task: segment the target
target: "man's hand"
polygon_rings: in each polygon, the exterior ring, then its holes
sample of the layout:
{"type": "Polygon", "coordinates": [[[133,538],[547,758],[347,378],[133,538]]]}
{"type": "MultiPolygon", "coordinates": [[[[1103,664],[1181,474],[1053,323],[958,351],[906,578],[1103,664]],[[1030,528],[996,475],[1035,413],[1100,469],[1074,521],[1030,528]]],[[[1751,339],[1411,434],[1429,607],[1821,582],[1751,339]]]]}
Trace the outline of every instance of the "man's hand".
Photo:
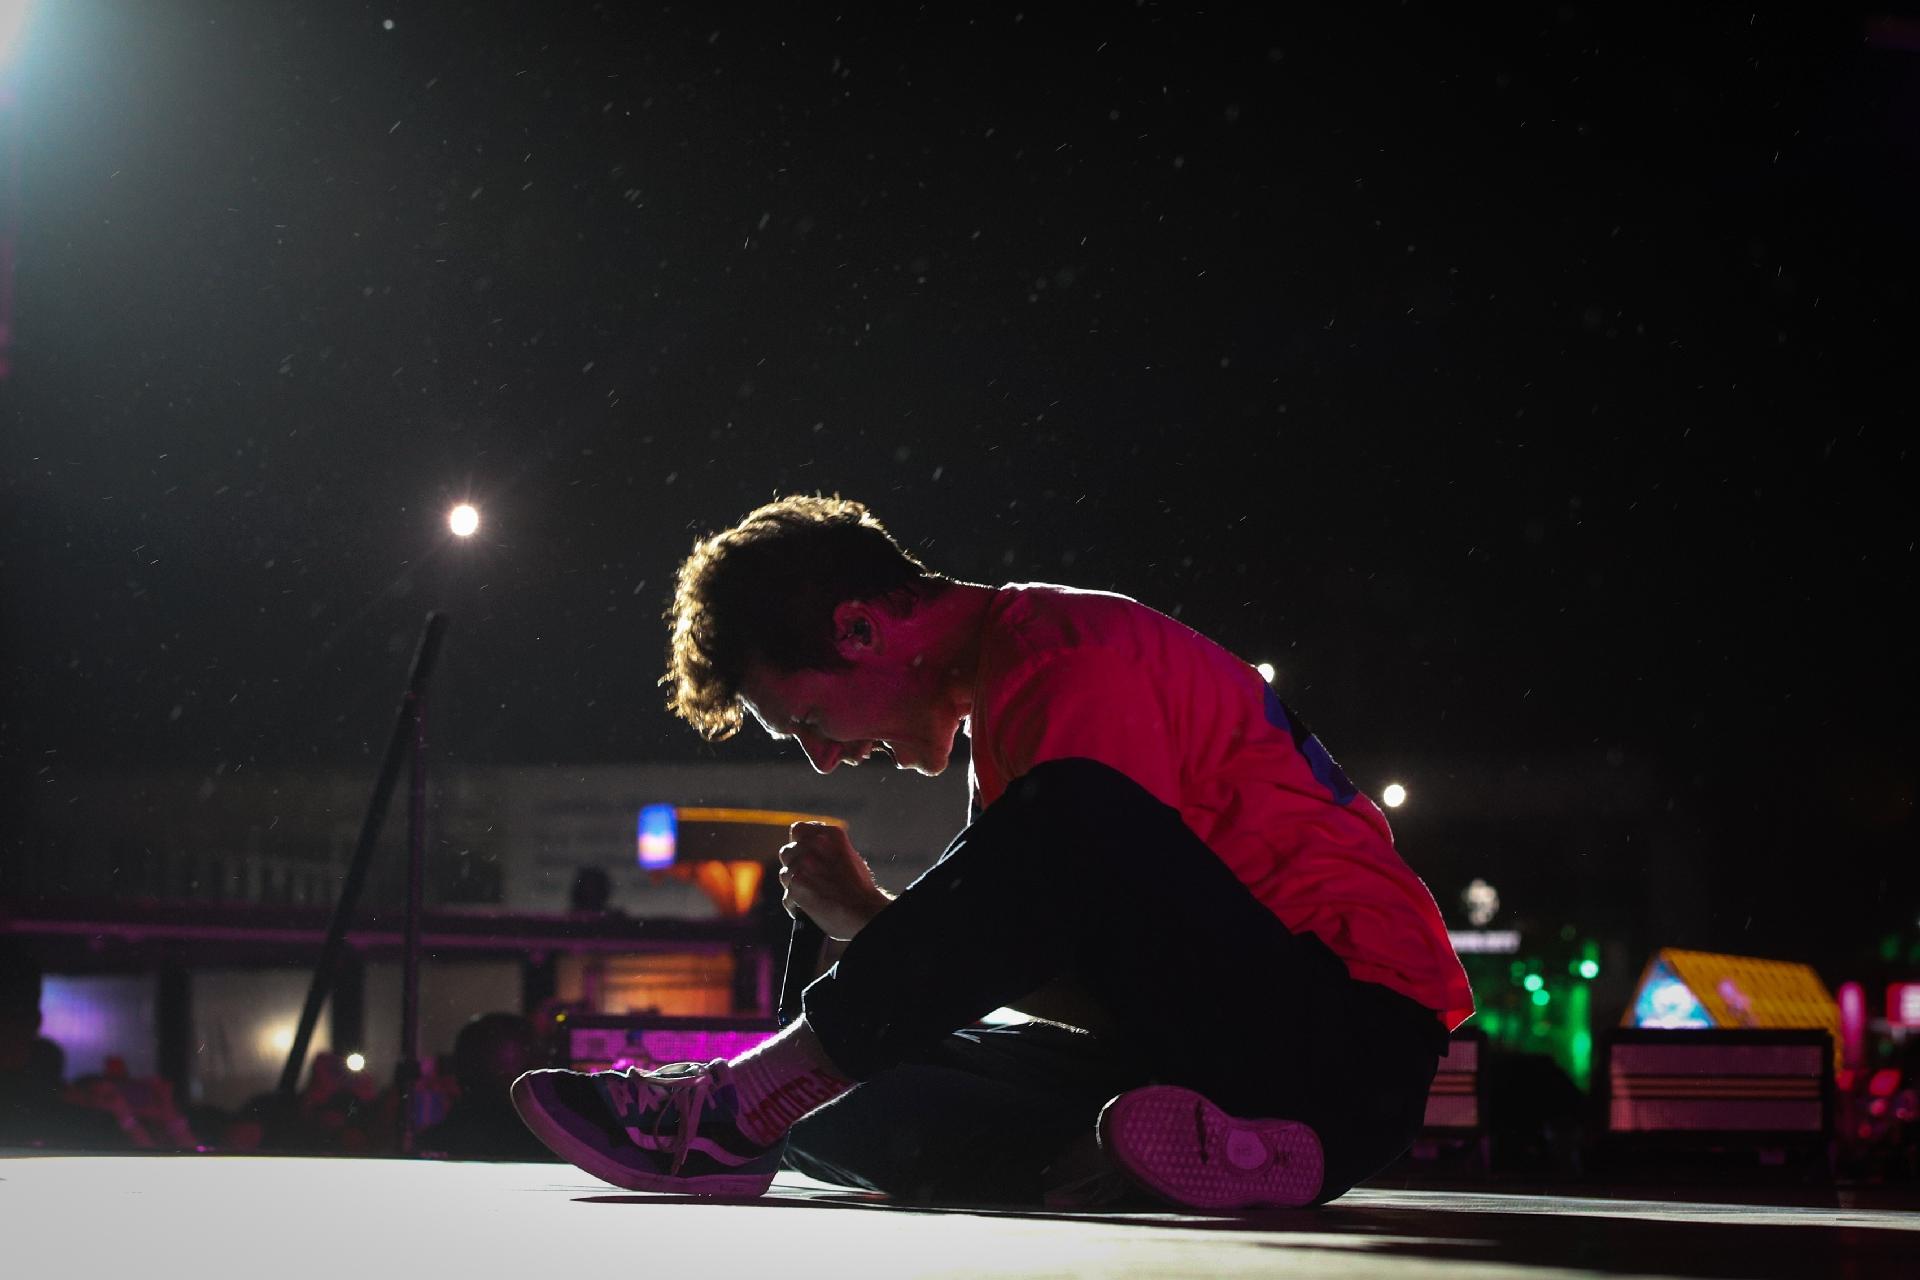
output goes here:
{"type": "Polygon", "coordinates": [[[790,842],[779,851],[779,880],[785,891],[782,904],[789,913],[804,912],[831,938],[848,941],[892,899],[875,884],[868,864],[855,850],[843,828],[824,822],[795,822],[790,829],[790,842]]]}

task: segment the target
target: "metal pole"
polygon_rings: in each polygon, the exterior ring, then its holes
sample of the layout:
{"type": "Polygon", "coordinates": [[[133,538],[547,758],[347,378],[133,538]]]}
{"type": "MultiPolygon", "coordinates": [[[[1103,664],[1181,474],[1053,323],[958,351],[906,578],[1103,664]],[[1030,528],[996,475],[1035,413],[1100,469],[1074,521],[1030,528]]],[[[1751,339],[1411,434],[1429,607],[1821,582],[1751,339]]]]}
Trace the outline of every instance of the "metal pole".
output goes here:
{"type": "Polygon", "coordinates": [[[427,756],[426,751],[426,700],[424,694],[413,703],[414,732],[410,799],[407,886],[404,928],[400,1060],[395,1069],[400,1118],[400,1150],[403,1155],[412,1155],[415,1132],[414,1100],[420,1073],[418,1034],[419,1012],[419,965],[425,853],[427,756]]]}
{"type": "Polygon", "coordinates": [[[278,1088],[283,1097],[293,1098],[318,1018],[364,882],[400,769],[415,734],[413,704],[424,695],[448,623],[445,613],[429,612],[406,690],[403,696],[353,858],[341,890],[278,1088]]]}

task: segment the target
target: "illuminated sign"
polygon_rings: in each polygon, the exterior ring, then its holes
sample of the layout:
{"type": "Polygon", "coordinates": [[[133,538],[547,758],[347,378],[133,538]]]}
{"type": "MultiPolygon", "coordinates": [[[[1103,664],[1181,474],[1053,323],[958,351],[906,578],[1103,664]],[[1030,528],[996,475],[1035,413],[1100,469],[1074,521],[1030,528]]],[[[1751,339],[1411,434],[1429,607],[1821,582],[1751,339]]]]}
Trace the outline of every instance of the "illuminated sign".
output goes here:
{"type": "Polygon", "coordinates": [[[642,807],[639,812],[637,826],[637,860],[641,869],[656,870],[672,866],[675,862],[677,842],[677,815],[674,806],[667,804],[653,804],[642,807]]]}
{"type": "Polygon", "coordinates": [[[1450,930],[1448,937],[1457,954],[1515,954],[1520,948],[1520,933],[1516,930],[1450,930]]]}
{"type": "Polygon", "coordinates": [[[1622,1022],[1628,1026],[1670,1028],[1819,1029],[1829,1034],[1837,1065],[1843,1065],[1844,1038],[1840,1005],[1811,967],[1799,962],[1666,948],[1658,950],[1642,975],[1638,990],[1622,1022]]]}
{"type": "Polygon", "coordinates": [[[1920,1029],[1920,982],[1889,983],[1887,998],[1887,1021],[1893,1025],[1920,1029]]]}
{"type": "Polygon", "coordinates": [[[1708,1012],[1689,987],[1664,963],[1656,961],[1644,979],[1631,1013],[1634,1026],[1645,1028],[1684,1029],[1709,1028],[1714,1025],[1708,1012]]]}

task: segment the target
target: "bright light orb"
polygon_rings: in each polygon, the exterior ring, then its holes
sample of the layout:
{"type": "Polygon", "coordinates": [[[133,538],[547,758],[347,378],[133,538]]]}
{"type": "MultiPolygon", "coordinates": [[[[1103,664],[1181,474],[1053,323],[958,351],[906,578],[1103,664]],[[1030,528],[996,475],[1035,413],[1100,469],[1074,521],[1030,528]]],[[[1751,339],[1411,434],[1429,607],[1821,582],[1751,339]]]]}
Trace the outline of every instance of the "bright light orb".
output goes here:
{"type": "Polygon", "coordinates": [[[23,43],[23,36],[33,4],[31,0],[0,0],[0,70],[6,70],[23,43]]]}
{"type": "Polygon", "coordinates": [[[1407,792],[1402,784],[1392,783],[1383,788],[1382,801],[1389,808],[1398,808],[1406,802],[1407,792]]]}
{"type": "Polygon", "coordinates": [[[344,1062],[349,1071],[356,1072],[363,1071],[367,1062],[362,1054],[356,1052],[348,1054],[344,1062]]]}
{"type": "Polygon", "coordinates": [[[448,517],[449,528],[456,537],[464,538],[472,536],[479,528],[480,518],[477,509],[470,504],[462,503],[452,509],[448,517]]]}
{"type": "Polygon", "coordinates": [[[1263,662],[1256,665],[1256,669],[1264,681],[1271,684],[1276,676],[1276,668],[1270,663],[1263,662]]]}

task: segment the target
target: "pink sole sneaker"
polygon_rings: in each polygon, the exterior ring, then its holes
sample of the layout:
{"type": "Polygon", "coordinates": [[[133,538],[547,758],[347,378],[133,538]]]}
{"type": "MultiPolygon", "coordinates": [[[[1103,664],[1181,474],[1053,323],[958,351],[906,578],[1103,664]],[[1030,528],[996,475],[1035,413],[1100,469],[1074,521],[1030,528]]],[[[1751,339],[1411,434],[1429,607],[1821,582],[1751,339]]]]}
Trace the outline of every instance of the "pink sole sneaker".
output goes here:
{"type": "Polygon", "coordinates": [[[1207,1210],[1305,1206],[1319,1194],[1323,1178],[1323,1151],[1317,1135],[1307,1124],[1277,1119],[1247,1119],[1229,1115],[1195,1091],[1174,1086],[1147,1086],[1123,1093],[1107,1104],[1098,1120],[1099,1144],[1116,1166],[1146,1190],[1177,1205],[1207,1210]]]}

